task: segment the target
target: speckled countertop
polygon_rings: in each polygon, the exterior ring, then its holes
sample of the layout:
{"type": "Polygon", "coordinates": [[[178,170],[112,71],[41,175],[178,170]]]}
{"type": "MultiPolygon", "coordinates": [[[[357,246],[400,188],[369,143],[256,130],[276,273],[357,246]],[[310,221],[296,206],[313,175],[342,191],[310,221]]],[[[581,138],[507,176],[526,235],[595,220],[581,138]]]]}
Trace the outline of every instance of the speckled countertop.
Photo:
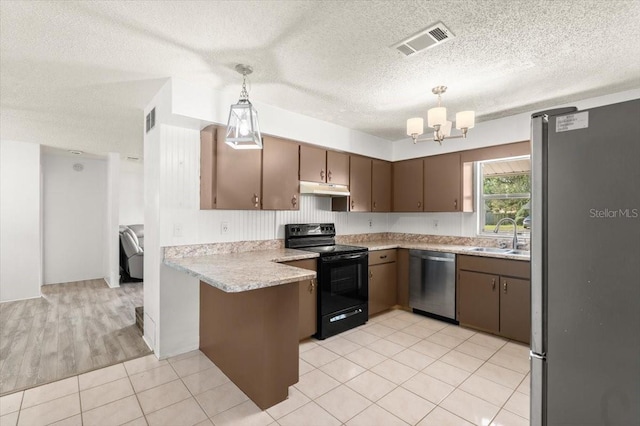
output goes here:
{"type": "MultiPolygon", "coordinates": [[[[283,240],[267,240],[263,241],[248,241],[181,246],[164,247],[164,264],[195,277],[217,288],[229,293],[246,291],[310,279],[316,276],[316,272],[277,263],[318,257],[317,253],[283,248],[283,240]]],[[[529,261],[529,256],[504,253],[476,252],[470,250],[476,246],[491,247],[499,242],[494,239],[488,240],[459,237],[407,234],[384,233],[380,234],[362,234],[336,237],[337,243],[366,247],[371,251],[397,248],[429,250],[476,256],[529,261]]]]}
{"type": "Polygon", "coordinates": [[[470,250],[474,248],[473,246],[446,244],[419,242],[413,242],[402,240],[395,241],[393,240],[380,240],[378,241],[367,241],[354,243],[354,245],[366,247],[371,251],[389,249],[401,248],[408,249],[429,250],[476,256],[499,258],[506,259],[530,261],[530,255],[519,255],[504,253],[476,252],[470,250]]]}
{"type": "Polygon", "coordinates": [[[284,265],[277,262],[284,262],[318,257],[317,253],[283,248],[279,249],[263,250],[176,258],[165,258],[163,263],[175,269],[195,277],[219,289],[230,293],[246,291],[310,279],[317,275],[314,271],[284,265]]]}

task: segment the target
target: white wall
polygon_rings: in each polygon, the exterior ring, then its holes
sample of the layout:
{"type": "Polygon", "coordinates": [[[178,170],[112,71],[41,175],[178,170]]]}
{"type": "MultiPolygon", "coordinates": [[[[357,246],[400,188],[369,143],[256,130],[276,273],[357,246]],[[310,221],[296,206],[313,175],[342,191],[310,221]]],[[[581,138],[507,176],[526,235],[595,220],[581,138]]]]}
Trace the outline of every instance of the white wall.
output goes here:
{"type": "Polygon", "coordinates": [[[105,242],[103,266],[104,271],[103,274],[105,280],[110,287],[119,287],[120,276],[119,265],[119,211],[120,169],[120,155],[117,153],[108,153],[106,161],[106,207],[103,233],[105,242]]]}
{"type": "Polygon", "coordinates": [[[81,158],[47,153],[43,157],[43,180],[44,284],[70,282],[104,277],[105,241],[105,226],[107,206],[107,165],[104,159],[81,158]],[[73,164],[82,164],[85,168],[79,172],[73,169],[73,164]]]}
{"type": "Polygon", "coordinates": [[[41,202],[40,149],[38,144],[1,140],[0,145],[0,301],[5,301],[39,297],[42,280],[41,234],[40,206],[41,202]]]}
{"type": "Polygon", "coordinates": [[[144,224],[144,166],[142,162],[135,161],[123,160],[120,164],[119,193],[119,224],[123,225],[138,224],[144,224]]]}

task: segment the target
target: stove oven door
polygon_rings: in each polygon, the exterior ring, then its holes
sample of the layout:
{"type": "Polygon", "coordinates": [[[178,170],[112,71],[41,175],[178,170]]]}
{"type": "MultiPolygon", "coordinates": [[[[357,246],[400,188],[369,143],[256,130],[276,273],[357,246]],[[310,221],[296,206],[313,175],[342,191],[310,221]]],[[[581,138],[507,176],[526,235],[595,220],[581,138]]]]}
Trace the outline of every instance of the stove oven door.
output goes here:
{"type": "Polygon", "coordinates": [[[328,256],[319,258],[319,268],[318,275],[319,286],[318,313],[319,317],[317,337],[322,339],[365,323],[368,318],[368,252],[328,256]]]}

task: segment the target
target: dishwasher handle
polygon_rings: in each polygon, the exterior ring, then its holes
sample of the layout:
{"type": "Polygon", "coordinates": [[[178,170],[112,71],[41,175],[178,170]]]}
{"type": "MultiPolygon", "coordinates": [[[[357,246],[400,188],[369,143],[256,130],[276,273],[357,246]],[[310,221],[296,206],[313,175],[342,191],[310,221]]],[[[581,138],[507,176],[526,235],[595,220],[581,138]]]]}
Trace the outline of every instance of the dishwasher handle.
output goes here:
{"type": "Polygon", "coordinates": [[[446,258],[448,257],[440,257],[428,256],[424,256],[423,259],[434,261],[447,262],[454,262],[455,260],[456,259],[452,257],[446,258]]]}

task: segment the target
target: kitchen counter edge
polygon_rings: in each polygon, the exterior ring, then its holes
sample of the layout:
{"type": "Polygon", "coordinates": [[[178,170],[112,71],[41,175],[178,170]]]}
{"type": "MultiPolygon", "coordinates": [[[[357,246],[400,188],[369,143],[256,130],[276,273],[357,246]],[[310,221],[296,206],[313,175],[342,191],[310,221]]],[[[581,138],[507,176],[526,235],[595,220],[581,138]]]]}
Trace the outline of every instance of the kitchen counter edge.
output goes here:
{"type": "Polygon", "coordinates": [[[228,293],[236,293],[312,279],[316,277],[316,272],[282,264],[282,262],[317,258],[319,253],[314,253],[291,249],[274,249],[272,250],[265,250],[176,258],[163,258],[163,263],[169,267],[192,276],[212,286],[228,293]]]}

